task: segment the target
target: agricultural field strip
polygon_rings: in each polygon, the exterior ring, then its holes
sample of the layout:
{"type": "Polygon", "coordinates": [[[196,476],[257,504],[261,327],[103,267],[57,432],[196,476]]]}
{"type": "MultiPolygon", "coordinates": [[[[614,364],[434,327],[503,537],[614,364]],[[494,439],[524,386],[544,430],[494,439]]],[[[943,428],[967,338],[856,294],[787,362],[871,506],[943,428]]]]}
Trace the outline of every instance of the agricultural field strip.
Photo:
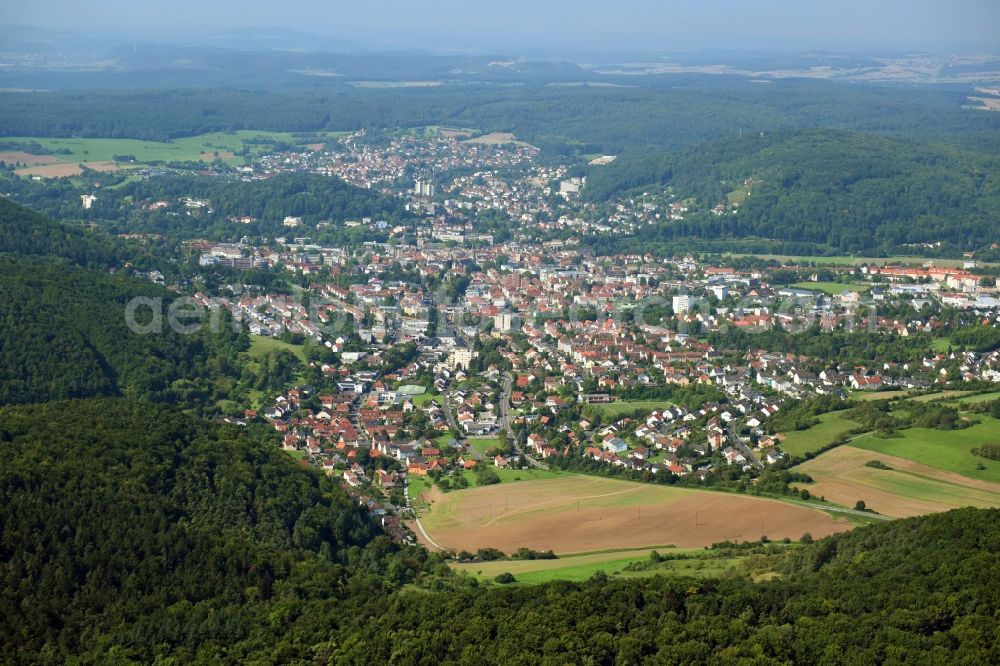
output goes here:
{"type": "MultiPolygon", "coordinates": [[[[554,505],[569,505],[586,500],[592,500],[599,499],[647,490],[641,486],[634,488],[630,488],[617,491],[588,495],[581,495],[558,497],[540,502],[518,509],[507,511],[484,523],[460,518],[453,518],[462,524],[483,527],[497,523],[502,519],[509,519],[521,516],[525,516],[545,511],[546,507],[550,507],[554,505]]],[[[544,483],[549,483],[545,480],[524,482],[519,486],[523,492],[530,492],[530,488],[526,491],[523,486],[531,484],[544,483]]],[[[440,526],[439,522],[424,520],[434,525],[440,526]]],[[[473,492],[477,489],[469,489],[464,492],[473,492]]],[[[617,505],[613,503],[611,507],[617,505]]]]}
{"type": "Polygon", "coordinates": [[[794,469],[810,474],[816,482],[802,486],[817,495],[824,495],[831,501],[846,503],[862,499],[873,509],[887,515],[898,517],[945,510],[966,506],[1000,506],[1000,484],[974,479],[902,458],[845,445],[831,450],[794,469]],[[864,464],[870,460],[878,460],[889,466],[889,470],[873,469],[864,464]]]}
{"type": "Polygon", "coordinates": [[[658,486],[598,477],[579,476],[565,481],[535,482],[542,499],[518,505],[532,490],[533,484],[521,484],[515,495],[505,496],[502,486],[475,488],[446,494],[435,488],[428,494],[434,506],[422,517],[424,525],[436,540],[452,548],[473,550],[488,546],[507,551],[523,546],[562,553],[606,550],[610,547],[647,548],[652,544],[673,543],[683,547],[699,547],[743,535],[762,535],[767,524],[767,533],[776,538],[796,538],[807,531],[819,536],[849,528],[847,520],[826,513],[823,506],[731,493],[658,486]],[[566,483],[582,482],[599,486],[636,486],[629,492],[566,492],[566,483]],[[588,502],[583,506],[573,510],[578,501],[588,502]],[[516,502],[512,508],[507,507],[510,500],[516,502]]]}

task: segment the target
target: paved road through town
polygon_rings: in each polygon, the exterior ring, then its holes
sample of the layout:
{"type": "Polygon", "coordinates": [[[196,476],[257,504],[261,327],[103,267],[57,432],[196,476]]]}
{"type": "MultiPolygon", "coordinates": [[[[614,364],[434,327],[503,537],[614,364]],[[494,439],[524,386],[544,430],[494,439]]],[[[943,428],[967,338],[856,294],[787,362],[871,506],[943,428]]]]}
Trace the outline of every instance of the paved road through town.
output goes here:
{"type": "Polygon", "coordinates": [[[500,415],[502,428],[508,437],[512,442],[515,449],[522,458],[528,461],[529,465],[545,470],[549,469],[548,465],[542,463],[525,454],[510,426],[510,400],[513,382],[513,376],[508,372],[503,373],[502,394],[500,404],[500,415]]]}

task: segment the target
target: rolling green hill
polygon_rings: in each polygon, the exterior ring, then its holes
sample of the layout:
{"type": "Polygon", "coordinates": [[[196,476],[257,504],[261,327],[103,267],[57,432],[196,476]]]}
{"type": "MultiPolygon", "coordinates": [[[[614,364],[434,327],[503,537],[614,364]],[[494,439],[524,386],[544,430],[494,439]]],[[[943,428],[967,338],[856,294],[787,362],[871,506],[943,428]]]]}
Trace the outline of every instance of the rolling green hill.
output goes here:
{"type": "MultiPolygon", "coordinates": [[[[127,395],[197,407],[232,390],[241,373],[236,363],[237,353],[249,345],[245,336],[224,323],[215,333],[208,325],[193,334],[176,333],[165,321],[159,333],[138,334],[127,326],[126,307],[133,298],[142,297],[162,304],[158,311],[165,316],[177,296],[145,280],[108,272],[133,251],[111,237],[52,221],[9,202],[0,201],[0,404],[35,402],[64,398],[127,395]]],[[[149,307],[136,309],[136,322],[145,323],[151,318],[149,307]]]]}
{"type": "MultiPolygon", "coordinates": [[[[125,308],[132,298],[162,299],[164,316],[175,297],[158,286],[125,276],[110,275],[49,261],[0,257],[0,372],[0,404],[38,402],[62,398],[119,395],[130,395],[196,407],[214,395],[224,395],[240,375],[235,354],[248,343],[244,336],[223,324],[215,334],[207,325],[195,334],[181,334],[173,331],[164,318],[161,333],[137,334],[128,328],[125,308]]],[[[143,324],[150,318],[149,308],[138,308],[135,319],[143,324]]]]}
{"type": "Polygon", "coordinates": [[[689,213],[684,221],[661,223],[640,234],[643,240],[754,238],[801,244],[844,252],[893,250],[905,244],[940,242],[953,249],[978,249],[992,244],[1000,230],[1000,165],[994,157],[968,150],[844,131],[808,130],[732,138],[706,143],[673,153],[623,157],[608,166],[592,168],[584,194],[594,202],[636,191],[672,189],[680,199],[695,198],[699,212],[689,213]],[[753,182],[737,213],[719,217],[706,212],[735,192],[745,196],[747,178],[753,182]]]}
{"type": "Polygon", "coordinates": [[[107,269],[118,264],[120,257],[126,254],[124,246],[103,235],[90,233],[85,229],[54,221],[8,200],[0,196],[0,255],[9,254],[21,257],[40,257],[64,260],[76,265],[107,269]]]}
{"type": "MultiPolygon", "coordinates": [[[[72,655],[91,655],[86,661],[127,663],[147,661],[152,652],[170,652],[181,662],[200,660],[237,662],[249,651],[263,658],[271,649],[265,644],[229,648],[252,632],[289,631],[298,599],[317,599],[336,607],[345,598],[365,599],[389,586],[385,571],[392,546],[338,486],[292,461],[267,438],[256,437],[232,427],[219,427],[159,406],[119,398],[0,408],[0,592],[0,660],[4,663],[62,663],[72,655]]],[[[407,565],[398,560],[399,583],[408,580],[407,565]]]]}

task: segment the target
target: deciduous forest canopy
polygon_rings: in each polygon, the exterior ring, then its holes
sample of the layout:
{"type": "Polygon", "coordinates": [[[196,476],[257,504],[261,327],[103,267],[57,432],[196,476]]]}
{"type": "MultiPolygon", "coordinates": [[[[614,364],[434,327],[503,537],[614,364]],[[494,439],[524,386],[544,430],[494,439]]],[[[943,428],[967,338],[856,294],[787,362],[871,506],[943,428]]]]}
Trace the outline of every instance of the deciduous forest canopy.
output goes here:
{"type": "Polygon", "coordinates": [[[795,552],[782,564],[782,578],[771,582],[660,577],[644,580],[609,580],[599,575],[584,583],[557,582],[508,590],[458,578],[423,549],[394,547],[330,481],[293,463],[263,437],[202,422],[160,406],[120,398],[4,408],[0,412],[0,549],[5,562],[0,589],[0,656],[8,663],[61,662],[75,655],[87,661],[147,662],[170,657],[181,660],[365,663],[379,662],[574,663],[710,662],[754,659],[760,663],[839,663],[871,660],[989,663],[995,658],[1000,582],[1000,516],[996,510],[965,510],[860,529],[820,541],[795,552]]]}

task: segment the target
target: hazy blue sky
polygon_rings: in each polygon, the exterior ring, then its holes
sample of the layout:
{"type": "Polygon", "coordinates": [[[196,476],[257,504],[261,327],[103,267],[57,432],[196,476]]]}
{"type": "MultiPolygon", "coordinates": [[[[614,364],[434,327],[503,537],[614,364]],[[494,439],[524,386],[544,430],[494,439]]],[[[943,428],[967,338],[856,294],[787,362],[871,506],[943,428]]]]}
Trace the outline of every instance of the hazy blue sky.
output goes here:
{"type": "Polygon", "coordinates": [[[623,47],[661,49],[724,48],[823,49],[920,48],[958,50],[1000,50],[1000,0],[740,0],[700,0],[681,2],[670,0],[502,0],[487,3],[470,0],[374,0],[347,2],[332,0],[0,0],[0,23],[25,24],[106,34],[175,35],[186,31],[206,32],[215,29],[264,26],[285,27],[347,39],[362,46],[421,46],[438,49],[524,45],[619,49],[623,47]]]}

